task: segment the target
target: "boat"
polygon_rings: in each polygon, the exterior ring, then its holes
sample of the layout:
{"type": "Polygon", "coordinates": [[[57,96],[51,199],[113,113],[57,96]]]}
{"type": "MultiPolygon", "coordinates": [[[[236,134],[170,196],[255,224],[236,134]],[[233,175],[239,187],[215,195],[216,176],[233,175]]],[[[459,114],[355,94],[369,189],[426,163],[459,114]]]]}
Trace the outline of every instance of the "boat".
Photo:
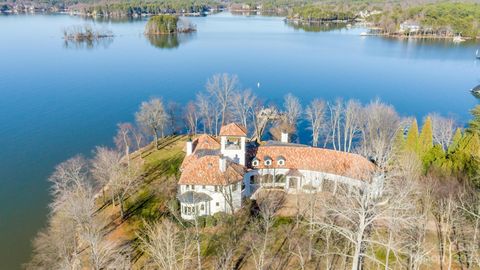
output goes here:
{"type": "Polygon", "coordinates": [[[476,58],[479,59],[480,59],[479,49],[477,49],[476,52],[476,58]]]}
{"type": "Polygon", "coordinates": [[[463,42],[466,40],[464,39],[460,36],[456,36],[453,38],[453,42],[458,43],[463,42]]]}
{"type": "Polygon", "coordinates": [[[369,34],[366,32],[362,32],[361,31],[360,36],[366,36],[369,34]]]}

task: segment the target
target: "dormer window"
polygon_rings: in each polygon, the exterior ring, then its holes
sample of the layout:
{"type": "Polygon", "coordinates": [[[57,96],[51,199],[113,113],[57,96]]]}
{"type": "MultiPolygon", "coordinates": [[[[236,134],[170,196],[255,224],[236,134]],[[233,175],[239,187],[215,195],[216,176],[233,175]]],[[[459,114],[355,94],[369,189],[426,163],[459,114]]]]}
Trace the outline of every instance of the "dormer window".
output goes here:
{"type": "Polygon", "coordinates": [[[252,166],[256,167],[259,166],[259,162],[260,163],[258,159],[256,159],[256,158],[252,160],[252,166]]]}
{"type": "Polygon", "coordinates": [[[271,166],[272,164],[272,159],[270,157],[266,156],[265,158],[264,156],[264,165],[267,166],[271,166]]]}
{"type": "Polygon", "coordinates": [[[286,165],[285,164],[285,158],[283,156],[279,156],[278,158],[277,156],[277,165],[282,166],[286,165]]]}

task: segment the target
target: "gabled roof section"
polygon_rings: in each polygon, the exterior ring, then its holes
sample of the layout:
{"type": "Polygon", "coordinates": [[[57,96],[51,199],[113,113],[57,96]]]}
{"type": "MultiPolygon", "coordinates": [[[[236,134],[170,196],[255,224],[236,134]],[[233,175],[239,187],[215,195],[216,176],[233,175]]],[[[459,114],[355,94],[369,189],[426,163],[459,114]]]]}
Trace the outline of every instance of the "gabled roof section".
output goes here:
{"type": "Polygon", "coordinates": [[[247,135],[247,131],[245,127],[236,123],[231,123],[227,125],[221,127],[220,134],[218,135],[223,136],[233,136],[246,137],[247,135]]]}
{"type": "Polygon", "coordinates": [[[182,170],[191,163],[194,162],[201,157],[206,156],[218,155],[220,152],[220,144],[218,140],[212,136],[207,134],[204,134],[199,136],[193,140],[192,145],[193,151],[191,155],[185,157],[181,165],[180,169],[182,170]]]}
{"type": "Polygon", "coordinates": [[[224,185],[236,183],[242,180],[245,172],[245,167],[236,163],[227,160],[227,166],[225,172],[220,171],[219,160],[221,156],[215,155],[210,156],[204,156],[196,158],[193,162],[190,162],[183,167],[183,170],[178,184],[183,185],[224,185]]]}
{"type": "Polygon", "coordinates": [[[213,150],[220,149],[220,144],[217,140],[217,139],[212,136],[207,134],[203,134],[193,141],[193,147],[194,151],[200,150],[201,149],[206,150],[204,149],[213,150]]]}

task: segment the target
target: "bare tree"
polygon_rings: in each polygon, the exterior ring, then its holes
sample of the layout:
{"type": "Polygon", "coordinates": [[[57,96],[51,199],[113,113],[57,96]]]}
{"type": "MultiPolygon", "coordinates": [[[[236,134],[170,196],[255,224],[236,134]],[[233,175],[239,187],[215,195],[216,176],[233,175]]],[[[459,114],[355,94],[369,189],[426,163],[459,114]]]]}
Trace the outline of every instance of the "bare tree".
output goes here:
{"type": "Polygon", "coordinates": [[[326,106],[324,101],[318,99],[314,99],[307,107],[305,112],[308,120],[310,124],[310,128],[312,131],[312,145],[316,147],[317,145],[318,147],[318,142],[321,130],[324,124],[325,119],[325,108],[326,106]]]}
{"type": "Polygon", "coordinates": [[[49,180],[52,184],[51,193],[53,197],[53,201],[50,205],[53,213],[57,211],[63,211],[79,224],[83,224],[89,220],[91,215],[90,211],[94,203],[92,182],[88,175],[88,168],[86,160],[82,156],[77,156],[66,161],[56,166],[55,172],[50,176],[49,180]]]}
{"type": "Polygon", "coordinates": [[[271,236],[271,231],[274,221],[275,214],[283,204],[285,199],[283,192],[265,190],[264,192],[257,194],[257,202],[259,209],[260,220],[253,228],[250,241],[250,248],[255,265],[256,270],[266,269],[270,263],[268,253],[269,242],[272,241],[271,236]]]}
{"type": "Polygon", "coordinates": [[[354,100],[350,100],[345,103],[341,99],[337,99],[334,103],[328,103],[330,123],[329,127],[330,131],[326,141],[330,141],[334,149],[337,150],[348,152],[352,151],[354,141],[360,134],[360,121],[362,112],[360,103],[354,100]]]}
{"type": "Polygon", "coordinates": [[[95,216],[96,209],[94,192],[87,162],[81,157],[75,157],[58,165],[49,180],[52,184],[53,201],[51,205],[51,219],[46,232],[39,235],[35,244],[36,251],[30,266],[40,268],[49,266],[53,269],[81,269],[85,268],[98,269],[106,269],[111,262],[115,261],[120,250],[118,246],[106,240],[104,225],[99,218],[95,216]],[[89,260],[84,260],[83,252],[88,253],[89,260]],[[42,258],[44,262],[40,262],[37,258],[42,258]],[[51,252],[48,256],[45,252],[51,252]]]}
{"type": "Polygon", "coordinates": [[[383,177],[378,176],[372,183],[350,189],[338,188],[336,194],[323,206],[326,212],[326,218],[320,218],[318,225],[320,229],[327,229],[332,231],[341,236],[351,244],[352,250],[343,255],[352,257],[351,269],[356,270],[361,269],[365,259],[366,258],[375,263],[379,264],[383,264],[375,258],[369,255],[368,249],[375,245],[386,246],[386,242],[373,238],[378,234],[379,225],[386,222],[408,223],[410,216],[408,214],[412,207],[410,195],[412,189],[402,181],[392,178],[387,180],[383,177]]]}
{"type": "Polygon", "coordinates": [[[25,268],[34,270],[65,269],[73,270],[81,268],[80,258],[76,234],[76,223],[63,211],[57,211],[56,214],[51,216],[47,228],[38,233],[33,242],[32,258],[25,266],[25,268]]]}
{"type": "Polygon", "coordinates": [[[223,74],[216,74],[211,77],[207,82],[206,87],[207,92],[214,98],[220,109],[221,119],[220,125],[221,123],[222,127],[225,123],[231,101],[232,94],[237,90],[239,82],[237,75],[230,75],[225,73],[223,74]]]}
{"type": "Polygon", "coordinates": [[[431,174],[426,180],[431,185],[433,198],[432,200],[431,213],[434,217],[437,239],[437,249],[440,269],[451,269],[456,252],[455,252],[457,240],[456,237],[456,228],[460,223],[460,217],[458,214],[458,207],[457,203],[458,199],[458,195],[462,192],[462,186],[454,179],[441,179],[444,181],[440,181],[436,176],[431,174]]]}
{"type": "Polygon", "coordinates": [[[142,102],[139,111],[135,114],[136,120],[139,125],[143,127],[147,130],[149,130],[150,134],[154,137],[155,147],[158,147],[158,137],[160,132],[163,138],[165,130],[165,125],[167,124],[168,116],[164,107],[162,100],[157,98],[153,98],[147,102],[142,102]]]}
{"type": "Polygon", "coordinates": [[[387,164],[392,152],[394,145],[394,140],[397,132],[403,132],[402,128],[403,126],[402,121],[393,107],[383,103],[377,99],[366,106],[362,115],[361,131],[362,139],[358,151],[363,155],[371,158],[375,160],[376,164],[382,167],[387,164]]]}
{"type": "Polygon", "coordinates": [[[94,180],[96,180],[102,191],[103,197],[105,201],[105,190],[109,190],[113,207],[115,204],[115,200],[116,192],[114,183],[116,183],[119,176],[119,172],[121,164],[121,154],[117,151],[109,149],[105,147],[96,147],[95,151],[95,155],[91,163],[91,172],[94,180]]]}
{"type": "Polygon", "coordinates": [[[130,166],[126,166],[122,164],[119,168],[115,181],[111,183],[115,188],[120,206],[120,215],[123,220],[125,215],[125,211],[124,207],[126,198],[130,195],[141,182],[140,175],[140,164],[136,163],[130,166]]]}
{"type": "Polygon", "coordinates": [[[432,123],[433,135],[433,139],[435,143],[441,145],[444,150],[447,150],[451,143],[456,129],[455,121],[451,118],[446,118],[434,113],[429,115],[431,119],[432,123]]]}
{"type": "Polygon", "coordinates": [[[152,224],[145,223],[145,228],[142,234],[137,234],[140,241],[142,250],[148,255],[150,264],[157,268],[172,270],[183,270],[190,269],[194,247],[188,235],[180,230],[176,224],[167,219],[164,219],[159,222],[156,222],[152,224]]]}
{"type": "Polygon", "coordinates": [[[284,98],[284,107],[286,119],[288,124],[292,126],[296,129],[297,123],[299,118],[300,118],[302,111],[302,107],[300,102],[298,98],[289,93],[284,98]]]}
{"type": "Polygon", "coordinates": [[[120,245],[118,242],[111,241],[106,238],[105,222],[102,217],[94,216],[92,211],[91,219],[87,222],[81,225],[80,236],[81,241],[88,247],[87,251],[89,260],[89,264],[91,268],[96,270],[107,269],[111,266],[116,265],[117,267],[119,257],[118,255],[126,252],[120,245]]]}
{"type": "Polygon", "coordinates": [[[213,106],[209,98],[209,97],[202,93],[198,93],[196,97],[196,104],[198,109],[199,119],[201,120],[203,127],[203,132],[206,133],[213,134],[213,128],[217,118],[216,114],[215,114],[213,106]]]}
{"type": "Polygon", "coordinates": [[[184,120],[186,123],[188,134],[195,135],[197,134],[197,130],[199,114],[195,105],[193,102],[189,102],[186,107],[184,111],[184,120]]]}
{"type": "Polygon", "coordinates": [[[240,92],[236,92],[232,94],[232,101],[233,113],[235,120],[239,122],[248,129],[249,119],[257,100],[257,98],[252,92],[248,89],[240,92]]]}
{"type": "Polygon", "coordinates": [[[114,138],[114,141],[116,146],[119,151],[123,151],[124,152],[127,159],[127,162],[130,162],[130,150],[132,143],[131,137],[132,137],[133,130],[133,126],[129,123],[120,123],[118,124],[117,125],[118,129],[117,130],[117,134],[114,138]]]}
{"type": "Polygon", "coordinates": [[[168,125],[170,130],[174,135],[179,133],[181,130],[180,122],[181,122],[180,116],[181,108],[179,104],[173,101],[169,101],[167,105],[167,113],[168,125]]]}
{"type": "Polygon", "coordinates": [[[459,207],[464,216],[466,223],[465,225],[468,229],[466,233],[469,237],[465,248],[466,258],[466,263],[467,269],[471,269],[476,267],[480,267],[480,249],[478,248],[480,244],[480,194],[476,191],[465,194],[459,198],[459,207]]]}

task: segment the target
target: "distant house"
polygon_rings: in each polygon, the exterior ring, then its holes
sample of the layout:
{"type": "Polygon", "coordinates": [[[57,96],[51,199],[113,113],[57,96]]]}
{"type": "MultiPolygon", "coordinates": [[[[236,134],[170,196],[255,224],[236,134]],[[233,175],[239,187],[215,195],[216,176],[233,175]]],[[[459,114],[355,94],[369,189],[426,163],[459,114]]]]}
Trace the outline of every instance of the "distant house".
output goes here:
{"type": "Polygon", "coordinates": [[[400,24],[400,31],[403,32],[407,32],[412,33],[420,31],[421,27],[420,24],[417,23],[412,21],[406,21],[400,24]]]}
{"type": "Polygon", "coordinates": [[[187,142],[186,149],[186,156],[181,166],[181,175],[178,185],[178,198],[180,202],[182,219],[193,219],[197,216],[210,215],[220,212],[232,213],[239,209],[242,205],[242,198],[249,198],[255,195],[257,190],[274,188],[283,190],[287,193],[293,193],[319,191],[325,191],[335,193],[340,186],[346,189],[362,186],[370,179],[374,166],[369,160],[355,154],[291,143],[287,133],[282,133],[281,141],[269,141],[259,145],[253,142],[247,142],[247,131],[243,126],[233,123],[222,127],[218,138],[208,135],[201,135],[193,141],[187,142]]]}

